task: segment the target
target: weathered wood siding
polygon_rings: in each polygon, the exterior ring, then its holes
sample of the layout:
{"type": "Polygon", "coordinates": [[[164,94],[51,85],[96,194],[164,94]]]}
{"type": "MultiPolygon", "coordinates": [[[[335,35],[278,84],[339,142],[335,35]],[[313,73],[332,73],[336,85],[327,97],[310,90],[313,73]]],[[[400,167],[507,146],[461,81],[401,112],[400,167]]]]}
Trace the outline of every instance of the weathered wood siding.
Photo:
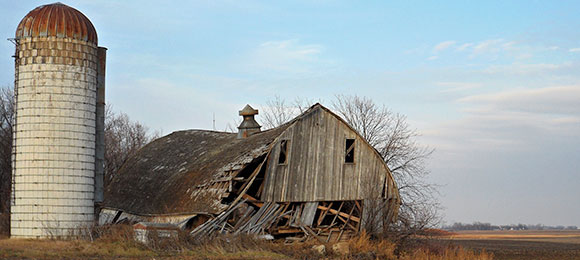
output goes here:
{"type": "Polygon", "coordinates": [[[319,108],[305,115],[290,126],[281,135],[274,144],[268,160],[263,192],[260,198],[264,201],[287,202],[292,201],[316,201],[359,200],[365,198],[371,193],[381,196],[385,183],[393,188],[393,180],[385,182],[385,177],[389,176],[388,170],[376,152],[355,132],[342,121],[326,110],[319,108]],[[354,163],[345,163],[345,147],[347,139],[355,139],[355,156],[354,163]],[[278,164],[281,140],[289,140],[287,164],[278,164]]]}

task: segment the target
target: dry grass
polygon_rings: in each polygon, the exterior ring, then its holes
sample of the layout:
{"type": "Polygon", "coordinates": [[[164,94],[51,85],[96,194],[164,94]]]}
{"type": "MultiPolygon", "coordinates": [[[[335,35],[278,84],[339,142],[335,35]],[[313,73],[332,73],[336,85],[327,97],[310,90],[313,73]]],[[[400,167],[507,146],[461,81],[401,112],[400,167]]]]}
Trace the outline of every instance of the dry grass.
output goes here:
{"type": "Polygon", "coordinates": [[[150,244],[146,245],[136,242],[133,238],[134,234],[131,225],[116,225],[83,230],[78,232],[64,240],[49,239],[45,240],[19,239],[0,239],[0,259],[85,259],[89,258],[98,259],[115,259],[119,258],[136,259],[168,258],[191,259],[272,259],[286,258],[286,256],[267,249],[270,243],[244,237],[220,237],[205,241],[191,241],[185,233],[180,234],[178,238],[165,240],[155,240],[150,244]]]}
{"type": "Polygon", "coordinates": [[[409,260],[413,259],[420,260],[426,259],[433,260],[458,260],[462,259],[481,260],[486,260],[493,259],[493,255],[489,254],[484,251],[477,253],[460,247],[449,245],[443,245],[439,243],[432,243],[426,240],[422,240],[422,243],[415,244],[415,246],[402,248],[398,245],[388,240],[372,240],[364,231],[357,237],[352,239],[348,242],[349,248],[349,253],[345,256],[350,259],[388,259],[409,260]]]}
{"type": "Polygon", "coordinates": [[[120,258],[131,259],[173,258],[184,259],[315,259],[319,258],[342,259],[436,259],[492,259],[491,255],[484,252],[477,253],[457,247],[424,244],[420,247],[401,249],[395,244],[387,240],[373,240],[364,232],[359,236],[352,239],[345,243],[335,244],[324,244],[326,252],[321,254],[313,250],[313,246],[319,244],[314,240],[291,244],[259,240],[250,236],[219,236],[201,241],[192,239],[185,233],[181,233],[176,239],[156,240],[146,246],[134,241],[132,227],[127,225],[116,225],[96,228],[78,233],[67,240],[48,240],[0,239],[0,259],[19,259],[23,258],[32,259],[116,259],[120,258]],[[332,247],[341,247],[345,251],[336,252],[332,247]]]}

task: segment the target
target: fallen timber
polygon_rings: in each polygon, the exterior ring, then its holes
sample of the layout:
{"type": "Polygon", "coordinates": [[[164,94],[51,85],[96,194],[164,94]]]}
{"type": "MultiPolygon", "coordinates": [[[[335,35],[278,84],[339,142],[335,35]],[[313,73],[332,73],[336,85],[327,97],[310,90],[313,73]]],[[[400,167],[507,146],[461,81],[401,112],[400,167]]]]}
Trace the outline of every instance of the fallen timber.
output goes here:
{"type": "Polygon", "coordinates": [[[314,202],[306,203],[295,202],[285,203],[261,202],[249,195],[243,194],[242,199],[225,211],[193,229],[189,234],[196,238],[206,238],[218,234],[237,234],[270,235],[277,238],[286,238],[290,241],[299,240],[317,239],[321,242],[336,241],[350,237],[359,231],[361,210],[359,201],[314,202]],[[308,209],[307,204],[316,206],[308,209]]]}

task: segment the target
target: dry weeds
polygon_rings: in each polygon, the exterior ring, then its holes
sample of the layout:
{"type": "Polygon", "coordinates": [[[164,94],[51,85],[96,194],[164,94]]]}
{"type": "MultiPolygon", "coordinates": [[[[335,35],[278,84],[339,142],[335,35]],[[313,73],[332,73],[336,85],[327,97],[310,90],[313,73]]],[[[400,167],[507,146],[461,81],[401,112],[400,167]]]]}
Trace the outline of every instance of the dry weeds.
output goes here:
{"type": "Polygon", "coordinates": [[[491,255],[484,252],[475,253],[460,247],[423,245],[419,247],[402,249],[398,245],[387,240],[373,240],[365,233],[339,245],[344,247],[345,251],[339,252],[333,250],[334,243],[324,244],[327,252],[320,254],[311,248],[319,243],[315,240],[290,244],[260,240],[250,236],[218,236],[202,241],[193,239],[184,232],[174,239],[154,240],[148,245],[141,244],[133,240],[133,231],[131,226],[125,225],[116,225],[95,228],[79,232],[65,240],[35,240],[13,239],[0,239],[0,258],[17,259],[26,258],[31,259],[116,259],[120,258],[139,259],[165,258],[194,259],[315,259],[319,258],[332,259],[399,259],[403,260],[412,259],[453,259],[492,259],[491,255]]]}

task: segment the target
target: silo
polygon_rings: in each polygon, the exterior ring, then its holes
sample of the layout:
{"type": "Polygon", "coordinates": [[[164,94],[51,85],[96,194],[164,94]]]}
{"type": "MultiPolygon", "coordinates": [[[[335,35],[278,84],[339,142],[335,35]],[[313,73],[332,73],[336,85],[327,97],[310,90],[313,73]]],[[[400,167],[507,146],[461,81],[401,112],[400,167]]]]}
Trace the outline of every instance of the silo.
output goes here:
{"type": "Polygon", "coordinates": [[[13,147],[13,187],[11,213],[11,237],[39,238],[68,235],[80,228],[91,225],[95,219],[95,204],[102,201],[103,152],[104,86],[105,48],[98,47],[97,34],[90,20],[78,10],[61,3],[55,3],[37,7],[26,15],[18,25],[14,41],[16,45],[15,62],[15,84],[16,106],[13,147]]]}

